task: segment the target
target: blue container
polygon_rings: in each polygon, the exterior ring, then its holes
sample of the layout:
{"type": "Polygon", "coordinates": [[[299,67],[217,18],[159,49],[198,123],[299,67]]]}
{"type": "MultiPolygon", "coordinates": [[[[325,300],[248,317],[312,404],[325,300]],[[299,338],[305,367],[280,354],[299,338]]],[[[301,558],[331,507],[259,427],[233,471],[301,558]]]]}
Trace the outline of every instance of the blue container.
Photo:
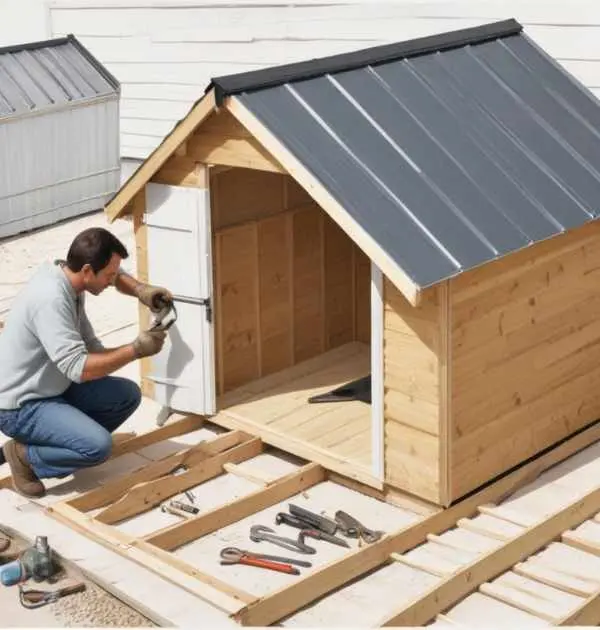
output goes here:
{"type": "Polygon", "coordinates": [[[10,586],[15,585],[25,580],[24,572],[24,568],[20,560],[16,560],[0,566],[0,582],[5,586],[10,586]]]}

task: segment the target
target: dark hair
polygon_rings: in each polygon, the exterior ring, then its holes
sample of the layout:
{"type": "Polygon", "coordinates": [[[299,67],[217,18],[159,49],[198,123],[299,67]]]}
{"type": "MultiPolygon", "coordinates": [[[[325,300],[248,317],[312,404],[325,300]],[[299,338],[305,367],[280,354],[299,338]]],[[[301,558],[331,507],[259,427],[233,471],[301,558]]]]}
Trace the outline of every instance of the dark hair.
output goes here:
{"type": "Polygon", "coordinates": [[[82,269],[84,265],[89,264],[96,273],[106,267],[115,253],[123,259],[129,258],[127,250],[121,241],[109,231],[103,228],[90,228],[85,230],[75,237],[69,249],[67,256],[67,265],[70,270],[74,272],[78,272],[82,269]]]}

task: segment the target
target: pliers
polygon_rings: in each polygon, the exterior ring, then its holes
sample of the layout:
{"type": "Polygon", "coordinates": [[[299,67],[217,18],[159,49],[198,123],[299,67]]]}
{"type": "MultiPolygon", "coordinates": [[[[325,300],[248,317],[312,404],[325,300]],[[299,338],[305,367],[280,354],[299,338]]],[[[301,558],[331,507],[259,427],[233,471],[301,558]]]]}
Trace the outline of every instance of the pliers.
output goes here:
{"type": "Polygon", "coordinates": [[[352,538],[361,538],[368,543],[373,543],[379,540],[385,533],[385,532],[378,530],[371,530],[362,525],[359,521],[342,510],[338,510],[335,515],[335,520],[338,524],[339,527],[346,536],[352,538]]]}
{"type": "Polygon", "coordinates": [[[220,554],[222,559],[220,564],[240,564],[273,570],[284,573],[296,575],[300,573],[298,569],[291,565],[295,564],[299,566],[308,567],[313,566],[310,562],[270,555],[256,553],[232,547],[227,547],[222,550],[220,554]]]}
{"type": "Polygon", "coordinates": [[[25,590],[22,585],[19,585],[19,600],[22,606],[27,609],[34,609],[42,607],[48,604],[53,603],[65,596],[85,591],[87,587],[83,581],[76,584],[52,591],[48,591],[33,589],[25,590]]]}

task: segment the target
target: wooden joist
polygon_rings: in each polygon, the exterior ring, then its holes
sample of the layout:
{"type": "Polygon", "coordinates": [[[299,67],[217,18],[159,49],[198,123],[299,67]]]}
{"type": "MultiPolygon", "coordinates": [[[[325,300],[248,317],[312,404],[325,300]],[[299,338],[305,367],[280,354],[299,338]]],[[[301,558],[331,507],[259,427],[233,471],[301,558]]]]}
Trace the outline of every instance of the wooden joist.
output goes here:
{"type": "Polygon", "coordinates": [[[240,432],[231,432],[208,441],[203,441],[195,446],[152,463],[146,465],[131,473],[125,474],[104,484],[97,488],[69,501],[70,505],[80,511],[85,512],[103,507],[119,499],[129,490],[137,484],[146,482],[166,475],[182,466],[198,463],[213,455],[233,447],[243,441],[245,435],[240,432]]]}
{"type": "MultiPolygon", "coordinates": [[[[117,529],[106,525],[74,508],[76,504],[86,505],[86,496],[51,507],[49,511],[108,546],[189,589],[228,613],[241,624],[264,626],[272,624],[364,574],[389,562],[391,554],[409,551],[430,538],[453,527],[462,519],[476,515],[481,506],[498,502],[548,469],[600,438],[600,425],[575,436],[541,457],[530,462],[450,508],[424,516],[418,522],[386,535],[377,542],[348,552],[343,557],[300,575],[292,584],[260,597],[254,597],[202,574],[171,553],[173,549],[266,508],[327,478],[327,473],[318,465],[310,464],[240,499],[201,515],[149,535],[142,539],[119,534],[117,529]]],[[[454,574],[441,579],[441,585],[383,621],[389,624],[424,623],[490,578],[513,566],[563,532],[600,510],[600,487],[541,522],[528,528],[516,528],[513,534],[454,574]]],[[[105,510],[105,518],[116,505],[121,511],[117,517],[145,510],[147,505],[156,505],[164,498],[191,486],[178,480],[191,471],[181,475],[159,478],[142,486],[139,497],[134,493],[105,510]]],[[[225,461],[218,459],[241,446],[234,447],[199,464],[203,472],[194,478],[194,484],[207,476],[206,464],[220,475],[225,461]]],[[[592,619],[597,609],[597,601],[593,593],[585,601],[577,618],[592,619]]],[[[242,449],[256,442],[241,443],[242,449]]]]}
{"type": "Polygon", "coordinates": [[[60,503],[47,508],[49,514],[110,549],[121,554],[169,581],[181,587],[229,614],[238,610],[243,602],[252,601],[254,597],[202,572],[173,556],[160,555],[160,550],[152,549],[150,545],[143,545],[133,537],[123,534],[116,529],[103,524],[71,507],[66,503],[60,503]]]}
{"type": "Polygon", "coordinates": [[[292,496],[326,479],[326,471],[318,464],[308,464],[297,471],[289,474],[278,480],[266,488],[259,490],[213,510],[178,524],[169,527],[145,537],[146,542],[165,550],[173,550],[185,544],[242,519],[292,496]]]}
{"type": "Polygon", "coordinates": [[[501,546],[483,555],[457,572],[446,578],[441,584],[437,584],[425,596],[420,596],[385,619],[382,626],[418,626],[423,625],[465,596],[474,591],[483,583],[495,577],[543,547],[567,529],[581,523],[594,514],[600,509],[600,486],[582,498],[575,501],[541,522],[526,529],[524,533],[515,537],[501,546]]]}
{"type": "Polygon", "coordinates": [[[127,495],[106,509],[95,518],[100,522],[106,524],[114,524],[147,511],[158,505],[167,498],[196,486],[223,473],[223,465],[228,462],[240,462],[260,454],[263,447],[260,439],[254,438],[193,465],[186,471],[178,475],[160,478],[139,485],[131,489],[127,495]]]}
{"type": "Polygon", "coordinates": [[[268,625],[275,622],[388,561],[391,553],[407,551],[426,541],[428,534],[439,534],[454,526],[458,520],[474,515],[480,505],[493,502],[499,502],[522,486],[536,479],[542,472],[566,459],[600,438],[600,425],[596,425],[576,435],[537,459],[531,461],[492,484],[451,507],[427,517],[420,521],[382,538],[378,542],[349,553],[340,560],[328,564],[301,578],[291,586],[274,592],[250,604],[236,614],[235,618],[244,625],[268,625]]]}

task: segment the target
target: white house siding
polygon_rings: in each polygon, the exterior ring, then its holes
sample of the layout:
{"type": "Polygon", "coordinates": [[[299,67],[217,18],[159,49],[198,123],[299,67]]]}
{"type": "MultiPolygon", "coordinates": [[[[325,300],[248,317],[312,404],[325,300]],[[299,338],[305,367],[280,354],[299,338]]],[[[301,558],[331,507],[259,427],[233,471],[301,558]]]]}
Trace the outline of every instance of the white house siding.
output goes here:
{"type": "Polygon", "coordinates": [[[1,238],[33,229],[103,207],[119,187],[119,150],[116,132],[119,114],[118,98],[116,95],[109,98],[38,115],[21,117],[0,125],[0,234],[1,238]],[[27,147],[27,150],[15,150],[15,147],[27,147]]]}
{"type": "Polygon", "coordinates": [[[514,17],[524,25],[527,34],[596,94],[600,96],[600,2],[596,0],[441,0],[429,2],[417,0],[390,2],[311,0],[245,2],[241,0],[172,1],[128,0],[59,0],[50,4],[50,22],[53,37],[74,33],[122,83],[121,130],[121,156],[140,159],[145,158],[200,96],[212,77],[374,46],[514,17]]]}

